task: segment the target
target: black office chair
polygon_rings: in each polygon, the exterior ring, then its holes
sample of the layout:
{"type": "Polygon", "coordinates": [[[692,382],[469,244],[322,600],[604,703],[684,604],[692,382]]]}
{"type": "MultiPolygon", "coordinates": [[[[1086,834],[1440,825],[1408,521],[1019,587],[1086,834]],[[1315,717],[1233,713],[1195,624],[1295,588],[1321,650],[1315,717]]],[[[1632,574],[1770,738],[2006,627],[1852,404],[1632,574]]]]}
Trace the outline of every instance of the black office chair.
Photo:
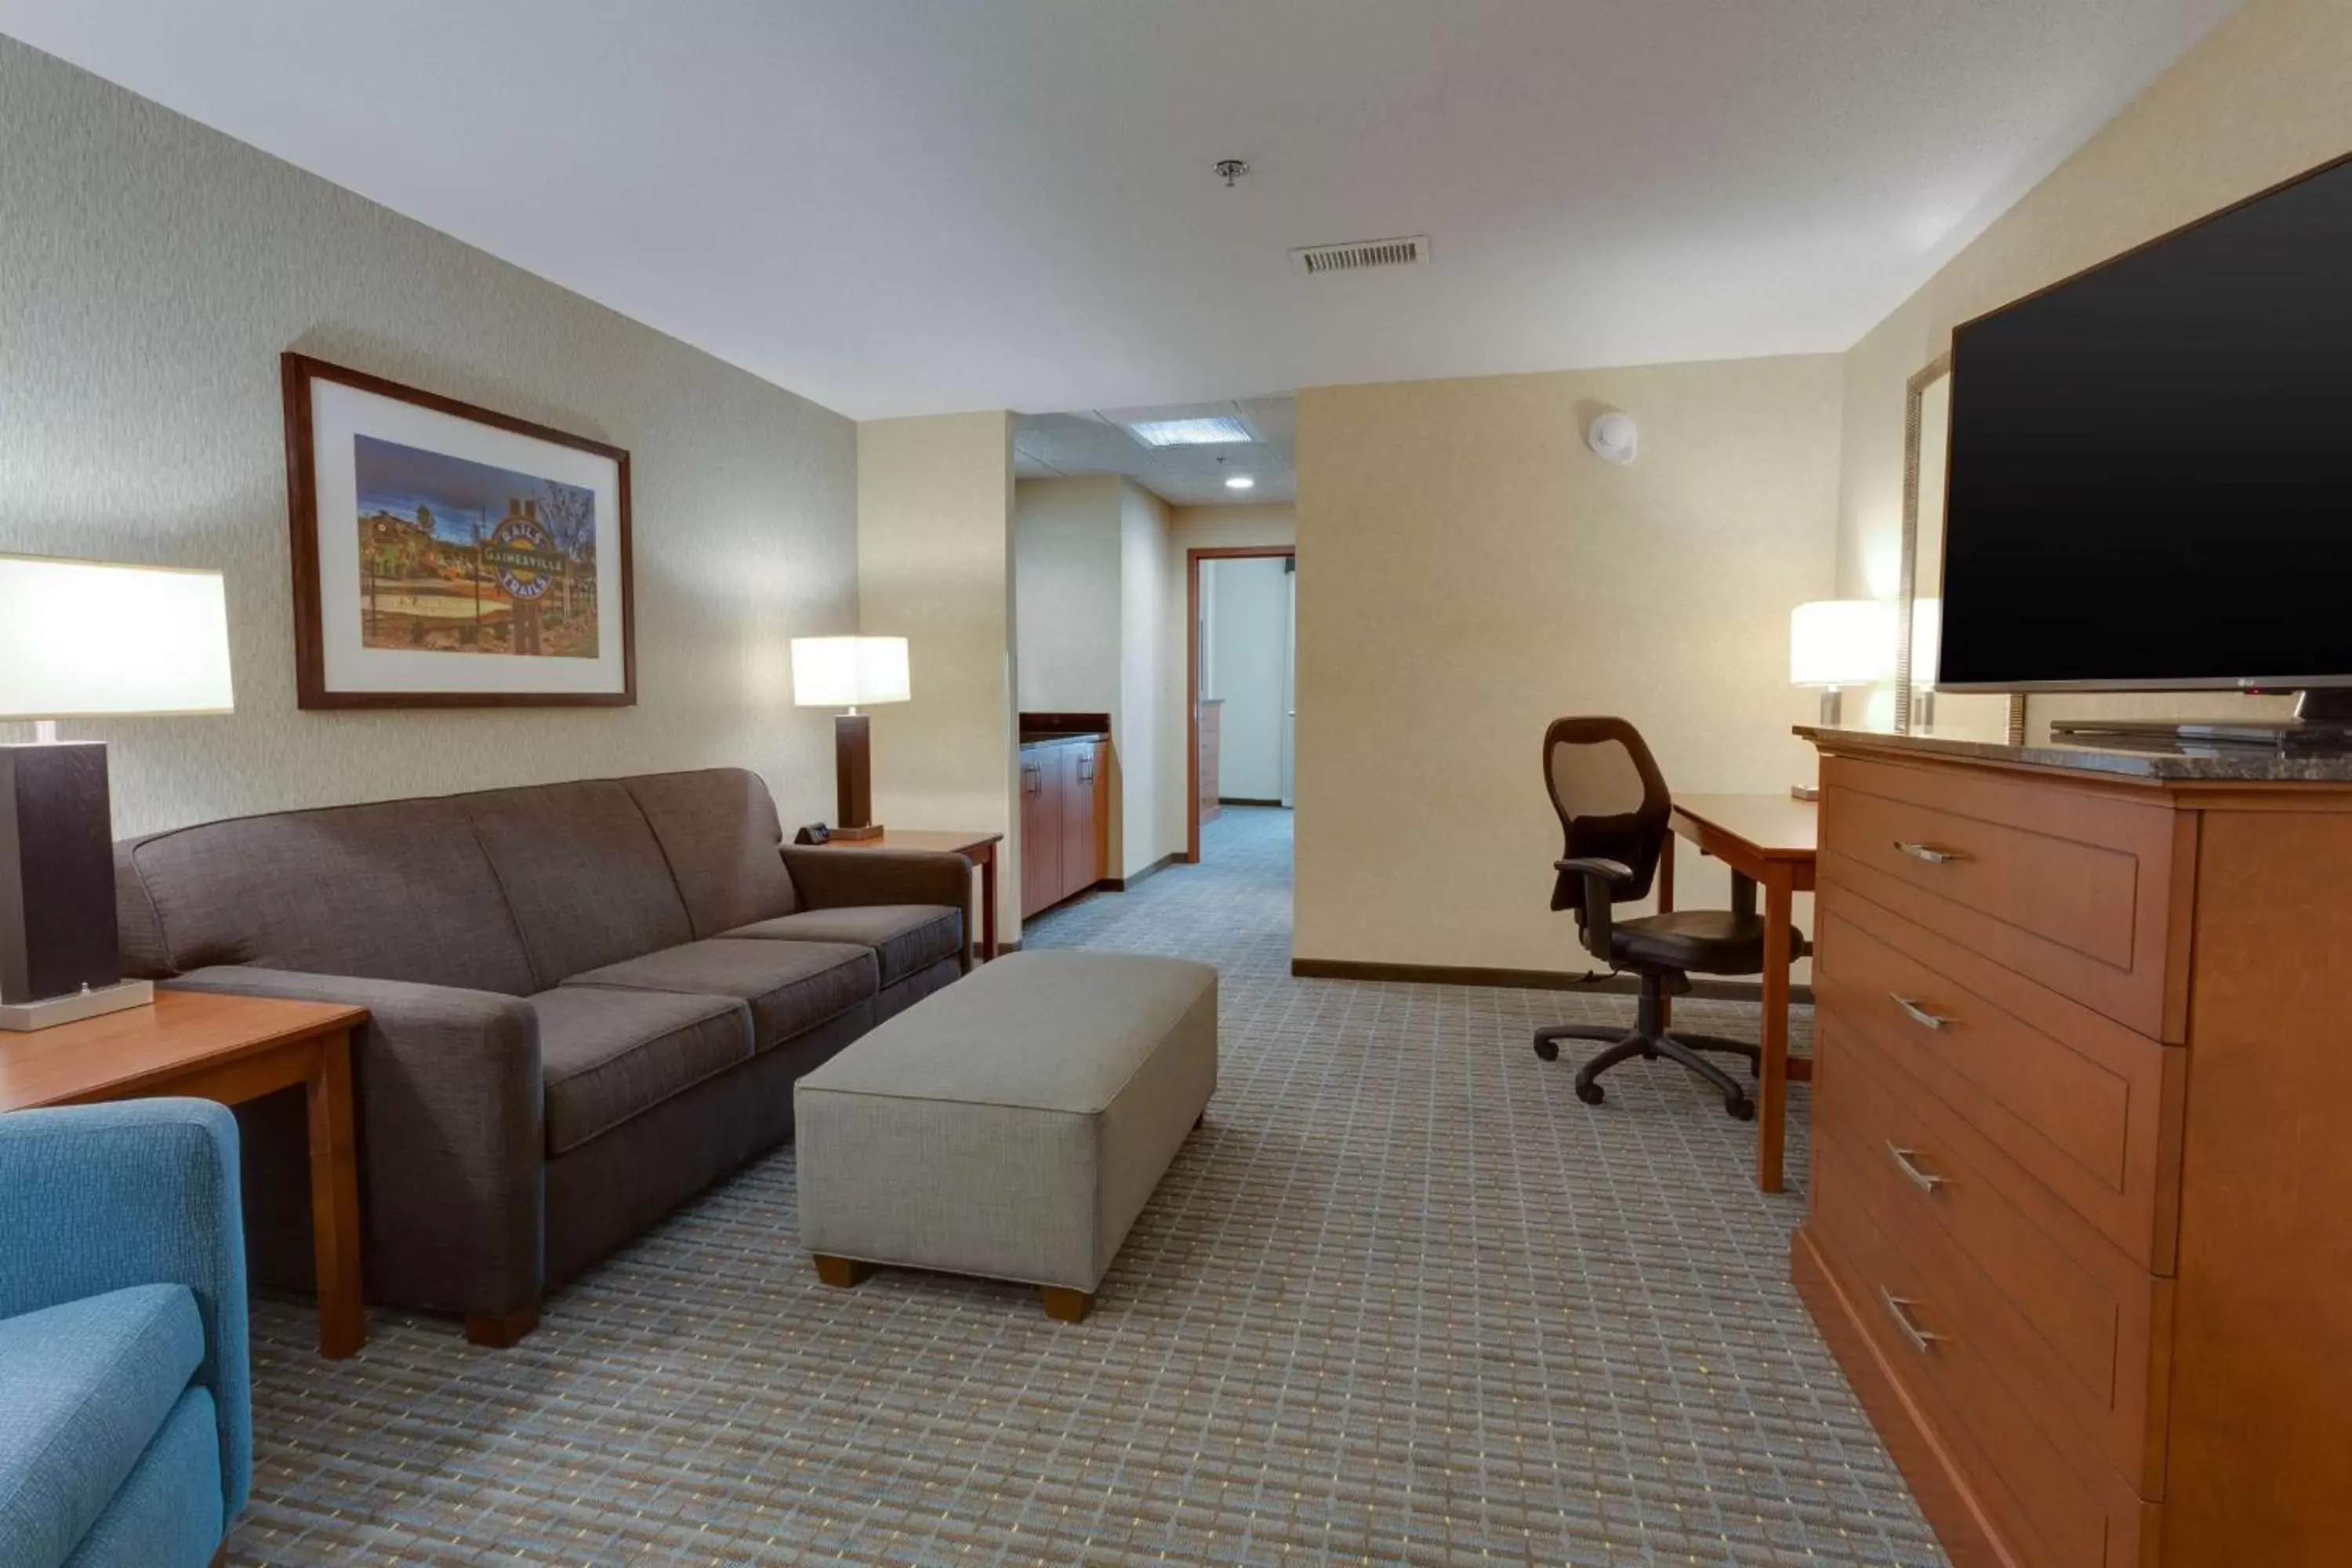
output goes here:
{"type": "MultiPolygon", "coordinates": [[[[1668,1058],[1720,1089],[1729,1115],[1751,1121],[1755,1109],[1741,1085],[1701,1052],[1744,1056],[1754,1077],[1759,1050],[1754,1044],[1668,1029],[1665,998],[1690,991],[1688,974],[1757,975],[1764,971],[1765,921],[1755,913],[1755,881],[1735,872],[1732,910],[1680,910],[1617,921],[1612,906],[1648,896],[1670,827],[1671,795],[1654,757],[1633,725],[1615,717],[1557,719],[1547,731],[1544,748],[1547,784],[1566,836],[1550,908],[1575,911],[1588,952],[1618,972],[1640,976],[1637,1022],[1631,1032],[1611,1026],[1569,1025],[1536,1030],[1533,1048],[1543,1061],[1558,1060],[1561,1039],[1601,1041],[1608,1046],[1577,1070],[1574,1092],[1588,1105],[1604,1101],[1598,1076],[1625,1059],[1668,1058]]],[[[1792,958],[1809,951],[1801,933],[1792,940],[1792,958]]]]}

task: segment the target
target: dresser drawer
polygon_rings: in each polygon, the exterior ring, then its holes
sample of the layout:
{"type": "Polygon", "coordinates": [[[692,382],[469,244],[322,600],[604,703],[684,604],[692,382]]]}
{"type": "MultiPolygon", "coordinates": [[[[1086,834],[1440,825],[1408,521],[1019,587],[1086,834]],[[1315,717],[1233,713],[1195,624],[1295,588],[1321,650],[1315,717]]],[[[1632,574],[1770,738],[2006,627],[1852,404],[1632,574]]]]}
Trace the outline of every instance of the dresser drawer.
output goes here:
{"type": "Polygon", "coordinates": [[[2186,983],[2174,973],[2173,878],[2191,876],[2187,850],[2176,851],[2176,835],[2187,821],[2164,805],[2070,784],[1825,756],[1821,871],[1890,909],[2147,1035],[2179,1040],[2185,1027],[2186,983]]]}
{"type": "MultiPolygon", "coordinates": [[[[2183,1048],[2163,1046],[1864,900],[1843,884],[1832,884],[1821,894],[1815,991],[1821,1023],[1874,1044],[2024,1173],[2091,1224],[2143,1268],[2171,1273],[2178,1226],[2178,1175],[2187,1058],[2183,1048]]],[[[2011,1175],[2011,1197],[2023,1200],[2026,1183],[2011,1175]]]]}
{"type": "Polygon", "coordinates": [[[2161,1497],[2164,1478],[2163,1424],[2169,1364],[2171,1281],[2150,1273],[2075,1218],[2042,1203],[2038,1215],[2011,1198],[1988,1172],[2003,1159],[1937,1100],[1866,1043],[1832,1027],[1821,1037],[1832,1061],[1816,1089],[1814,1117],[1815,1147],[1830,1147],[1862,1184],[1861,1200],[1882,1231],[1935,1254],[1950,1309],[1973,1322],[1988,1360],[1999,1363],[2011,1394],[2049,1429],[2071,1428],[2065,1446],[2079,1465],[2111,1465],[2145,1498],[2161,1497]]]}
{"type": "Polygon", "coordinates": [[[1874,1216],[1864,1198],[1865,1174],[1845,1147],[1817,1148],[1812,1207],[1806,1228],[1882,1365],[1889,1372],[1943,1458],[2021,1568],[2137,1568],[2156,1511],[2116,1470],[2068,1458],[2041,1420],[2015,1397],[1995,1351],[1949,1279],[1951,1257],[1915,1227],[1890,1230],[1874,1216]]]}

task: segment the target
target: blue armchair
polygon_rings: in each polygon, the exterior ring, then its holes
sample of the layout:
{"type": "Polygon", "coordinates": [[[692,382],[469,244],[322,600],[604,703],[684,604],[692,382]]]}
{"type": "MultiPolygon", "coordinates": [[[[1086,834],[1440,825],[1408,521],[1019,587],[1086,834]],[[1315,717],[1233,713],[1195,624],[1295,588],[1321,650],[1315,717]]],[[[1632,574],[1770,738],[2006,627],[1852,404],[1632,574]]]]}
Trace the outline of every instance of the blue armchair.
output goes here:
{"type": "Polygon", "coordinates": [[[235,1120],[224,1107],[194,1100],[152,1100],[0,1115],[0,1563],[14,1568],[201,1568],[214,1558],[250,1486],[251,1429],[246,1279],[235,1120]]]}

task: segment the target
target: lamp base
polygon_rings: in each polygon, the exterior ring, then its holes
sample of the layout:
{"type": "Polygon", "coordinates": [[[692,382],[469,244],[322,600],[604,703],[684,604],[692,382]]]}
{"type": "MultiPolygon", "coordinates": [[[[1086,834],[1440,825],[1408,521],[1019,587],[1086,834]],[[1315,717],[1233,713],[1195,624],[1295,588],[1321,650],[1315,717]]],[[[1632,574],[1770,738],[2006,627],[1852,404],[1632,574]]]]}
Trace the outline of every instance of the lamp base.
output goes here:
{"type": "Polygon", "coordinates": [[[0,1004],[0,1032],[29,1033],[152,1004],[154,985],[147,980],[131,980],[51,998],[23,1004],[0,1004]]]}
{"type": "Polygon", "coordinates": [[[829,839],[835,841],[861,841],[879,838],[884,836],[885,828],[879,824],[866,824],[855,826],[834,826],[829,829],[829,839]]]}

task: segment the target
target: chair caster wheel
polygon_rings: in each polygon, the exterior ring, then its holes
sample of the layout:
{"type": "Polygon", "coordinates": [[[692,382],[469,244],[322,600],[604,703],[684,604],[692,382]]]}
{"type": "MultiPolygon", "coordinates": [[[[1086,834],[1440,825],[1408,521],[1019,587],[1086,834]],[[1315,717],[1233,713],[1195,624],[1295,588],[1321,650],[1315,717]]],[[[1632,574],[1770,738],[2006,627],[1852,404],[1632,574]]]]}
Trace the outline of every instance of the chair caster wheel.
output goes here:
{"type": "Polygon", "coordinates": [[[1603,1089],[1597,1083],[1578,1082],[1575,1086],[1575,1092],[1580,1100],[1589,1105],[1598,1105],[1603,1103],[1605,1097],[1603,1089]]]}
{"type": "Polygon", "coordinates": [[[1752,1102],[1743,1096],[1727,1100],[1727,1110],[1733,1119],[1742,1121],[1753,1121],[1757,1112],[1752,1102]]]}
{"type": "Polygon", "coordinates": [[[1534,1054],[1540,1059],[1547,1062],[1558,1061],[1560,1053],[1558,1043],[1551,1040],[1539,1040],[1534,1043],[1534,1054]]]}

